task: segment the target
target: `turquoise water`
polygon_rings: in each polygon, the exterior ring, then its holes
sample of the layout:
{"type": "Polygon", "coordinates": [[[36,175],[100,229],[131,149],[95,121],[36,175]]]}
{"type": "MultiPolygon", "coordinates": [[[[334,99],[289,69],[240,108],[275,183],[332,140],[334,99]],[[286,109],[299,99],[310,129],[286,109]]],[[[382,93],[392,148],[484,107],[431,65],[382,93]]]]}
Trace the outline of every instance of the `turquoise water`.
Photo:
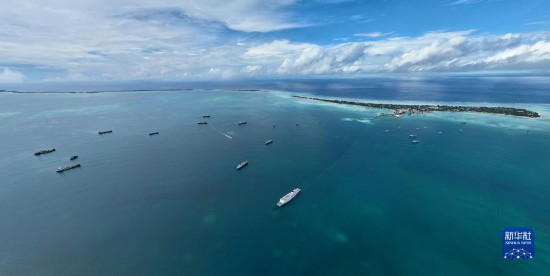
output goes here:
{"type": "Polygon", "coordinates": [[[290,275],[438,274],[443,275],[543,275],[550,267],[550,190],[548,172],[550,165],[550,106],[537,104],[522,105],[542,112],[543,118],[534,120],[481,114],[427,114],[396,119],[384,118],[364,120],[382,111],[297,100],[282,92],[234,92],[222,90],[80,94],[0,94],[0,153],[0,274],[127,275],[290,275]],[[501,230],[509,226],[530,226],[536,230],[536,259],[523,262],[505,261],[501,255],[501,230]],[[284,208],[274,209],[276,201],[294,187],[301,187],[303,192],[284,208]],[[68,157],[77,154],[83,167],[60,175],[54,172],[58,166],[69,164],[68,157]],[[39,157],[33,155],[34,151],[55,147],[57,152],[39,157]],[[207,126],[196,125],[204,113],[212,115],[207,126]],[[234,167],[245,158],[251,164],[239,172],[234,167]],[[415,145],[410,143],[409,134],[416,134],[422,143],[415,145]],[[101,136],[96,131],[112,129],[114,134],[101,136]],[[274,139],[272,146],[263,145],[266,139],[274,139]],[[245,127],[236,125],[241,120],[249,121],[245,127]],[[160,131],[160,136],[147,136],[152,131],[160,131]]]}

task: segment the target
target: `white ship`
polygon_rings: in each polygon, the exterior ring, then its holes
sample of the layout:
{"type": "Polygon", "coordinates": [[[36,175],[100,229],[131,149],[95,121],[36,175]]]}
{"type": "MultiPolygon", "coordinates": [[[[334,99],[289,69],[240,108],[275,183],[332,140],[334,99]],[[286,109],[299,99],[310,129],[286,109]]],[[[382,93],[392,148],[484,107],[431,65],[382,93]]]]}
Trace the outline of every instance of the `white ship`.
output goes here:
{"type": "Polygon", "coordinates": [[[239,170],[248,165],[248,161],[245,161],[241,162],[241,163],[237,165],[236,169],[239,170]]]}
{"type": "Polygon", "coordinates": [[[277,204],[278,207],[280,207],[286,204],[294,198],[301,190],[300,188],[295,188],[289,193],[282,197],[277,204]]]}

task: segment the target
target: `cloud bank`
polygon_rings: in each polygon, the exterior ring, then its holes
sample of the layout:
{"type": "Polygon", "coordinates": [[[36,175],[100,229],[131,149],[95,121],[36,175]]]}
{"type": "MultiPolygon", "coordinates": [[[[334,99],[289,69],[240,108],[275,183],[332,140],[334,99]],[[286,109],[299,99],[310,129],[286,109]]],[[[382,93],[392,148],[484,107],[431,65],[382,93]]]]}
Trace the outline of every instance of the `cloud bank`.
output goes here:
{"type": "Polygon", "coordinates": [[[8,68],[3,68],[2,72],[0,72],[0,83],[20,83],[24,81],[25,80],[25,76],[21,73],[16,71],[11,70],[8,68]]]}
{"type": "Polygon", "coordinates": [[[219,0],[159,0],[154,2],[146,0],[122,0],[116,1],[96,0],[67,1],[63,0],[4,0],[0,12],[0,69],[0,83],[35,81],[130,80],[181,80],[192,79],[311,75],[343,75],[404,72],[454,72],[512,70],[535,70],[548,72],[550,68],[550,32],[513,33],[500,35],[478,34],[471,30],[456,32],[430,32],[414,37],[400,37],[397,32],[363,32],[350,35],[338,43],[328,44],[297,42],[288,39],[270,38],[272,34],[286,30],[306,27],[313,24],[292,13],[291,7],[297,5],[297,0],[262,1],[258,0],[225,1],[219,0]]]}
{"type": "Polygon", "coordinates": [[[264,66],[271,66],[279,58],[279,65],[273,71],[278,74],[289,75],[372,73],[411,72],[454,72],[508,70],[539,70],[548,71],[550,63],[550,33],[534,33],[495,35],[472,35],[473,31],[461,32],[436,32],[428,33],[418,37],[396,37],[377,41],[345,43],[326,46],[292,43],[288,41],[276,41],[250,48],[245,55],[248,59],[264,66]],[[277,52],[279,49],[294,49],[293,54],[277,52]],[[262,57],[269,57],[269,63],[264,63],[262,57]]]}

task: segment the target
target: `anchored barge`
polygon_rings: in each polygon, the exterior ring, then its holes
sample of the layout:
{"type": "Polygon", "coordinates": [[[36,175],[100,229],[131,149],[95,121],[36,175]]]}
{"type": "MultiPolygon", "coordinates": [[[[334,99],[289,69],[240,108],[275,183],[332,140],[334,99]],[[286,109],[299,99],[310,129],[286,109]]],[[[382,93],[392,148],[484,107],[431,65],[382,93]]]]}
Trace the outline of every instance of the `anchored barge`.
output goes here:
{"type": "Polygon", "coordinates": [[[41,150],[39,151],[34,153],[35,156],[39,156],[41,155],[50,153],[55,151],[55,148],[51,148],[53,149],[41,150]]]}
{"type": "Polygon", "coordinates": [[[71,165],[63,167],[59,167],[56,171],[57,173],[61,173],[65,171],[74,169],[75,168],[81,167],[81,165],[79,164],[74,164],[72,165],[71,165]]]}

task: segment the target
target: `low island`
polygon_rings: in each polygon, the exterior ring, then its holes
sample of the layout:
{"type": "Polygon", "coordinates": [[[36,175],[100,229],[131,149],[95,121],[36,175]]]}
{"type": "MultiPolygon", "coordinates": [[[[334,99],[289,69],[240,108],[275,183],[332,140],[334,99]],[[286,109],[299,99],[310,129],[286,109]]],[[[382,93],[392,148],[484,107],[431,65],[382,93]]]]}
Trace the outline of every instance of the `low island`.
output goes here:
{"type": "Polygon", "coordinates": [[[439,111],[450,112],[471,112],[484,113],[508,115],[522,117],[537,118],[541,116],[536,112],[524,109],[505,107],[495,107],[473,106],[460,106],[438,105],[425,105],[403,104],[372,103],[364,102],[358,102],[342,100],[317,98],[293,95],[292,97],[311,100],[340,104],[360,106],[371,108],[389,109],[394,111],[395,116],[406,113],[410,114],[413,113],[419,113],[439,111]]]}

